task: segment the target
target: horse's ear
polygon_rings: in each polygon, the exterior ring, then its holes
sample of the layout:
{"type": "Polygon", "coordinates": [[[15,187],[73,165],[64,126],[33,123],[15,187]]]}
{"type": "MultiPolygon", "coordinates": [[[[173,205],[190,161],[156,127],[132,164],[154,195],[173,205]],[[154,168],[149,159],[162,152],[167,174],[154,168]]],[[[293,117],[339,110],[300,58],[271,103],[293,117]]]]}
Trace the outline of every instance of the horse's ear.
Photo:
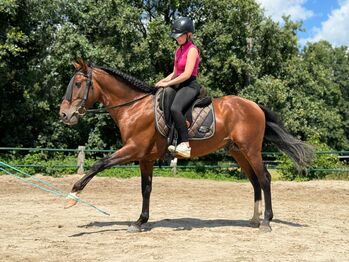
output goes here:
{"type": "Polygon", "coordinates": [[[88,64],[86,63],[85,62],[82,58],[78,58],[77,60],[77,64],[78,63],[80,67],[79,66],[80,71],[81,71],[85,74],[87,74],[88,68],[88,64]]]}
{"type": "Polygon", "coordinates": [[[76,69],[81,71],[86,74],[88,70],[88,66],[84,61],[82,58],[78,58],[77,60],[73,62],[73,65],[76,69]]]}
{"type": "Polygon", "coordinates": [[[75,68],[75,69],[80,70],[81,68],[81,66],[77,61],[73,61],[72,63],[75,68]]]}
{"type": "Polygon", "coordinates": [[[81,65],[81,67],[82,65],[81,70],[84,74],[87,74],[88,68],[88,66],[83,60],[81,65]]]}

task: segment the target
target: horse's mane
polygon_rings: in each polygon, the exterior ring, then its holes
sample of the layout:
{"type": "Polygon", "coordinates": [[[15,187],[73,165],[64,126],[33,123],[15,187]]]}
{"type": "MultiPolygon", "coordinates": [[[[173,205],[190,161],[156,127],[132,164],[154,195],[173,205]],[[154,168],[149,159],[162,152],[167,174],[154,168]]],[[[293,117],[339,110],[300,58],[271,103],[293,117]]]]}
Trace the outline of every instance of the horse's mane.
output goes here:
{"type": "Polygon", "coordinates": [[[97,67],[100,69],[106,72],[115,77],[122,78],[120,79],[129,84],[133,87],[140,91],[147,93],[155,94],[157,90],[155,87],[151,86],[136,78],[121,71],[117,69],[101,67],[97,67]]]}

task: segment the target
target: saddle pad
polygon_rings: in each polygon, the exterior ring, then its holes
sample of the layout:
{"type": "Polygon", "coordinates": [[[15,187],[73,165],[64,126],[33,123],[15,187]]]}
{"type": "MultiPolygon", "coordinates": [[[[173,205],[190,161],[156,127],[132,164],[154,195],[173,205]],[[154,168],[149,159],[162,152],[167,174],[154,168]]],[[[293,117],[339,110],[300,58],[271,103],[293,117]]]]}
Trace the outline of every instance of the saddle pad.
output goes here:
{"type": "MultiPolygon", "coordinates": [[[[192,124],[188,130],[189,140],[202,140],[210,138],[214,135],[215,131],[215,116],[213,107],[211,102],[211,104],[205,107],[194,107],[192,111],[192,117],[193,121],[192,124]]],[[[168,126],[166,125],[164,113],[160,106],[161,98],[163,93],[163,89],[159,89],[156,94],[154,98],[155,99],[154,108],[156,128],[162,136],[167,137],[169,130],[168,126]]]]}

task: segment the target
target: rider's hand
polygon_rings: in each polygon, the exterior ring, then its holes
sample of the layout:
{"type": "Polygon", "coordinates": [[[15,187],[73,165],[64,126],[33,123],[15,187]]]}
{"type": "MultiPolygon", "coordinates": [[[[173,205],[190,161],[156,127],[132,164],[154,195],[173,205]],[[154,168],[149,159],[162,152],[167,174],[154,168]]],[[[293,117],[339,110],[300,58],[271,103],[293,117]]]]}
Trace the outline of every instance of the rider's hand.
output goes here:
{"type": "Polygon", "coordinates": [[[166,81],[162,80],[158,81],[155,85],[155,87],[167,87],[168,86],[166,81]]]}

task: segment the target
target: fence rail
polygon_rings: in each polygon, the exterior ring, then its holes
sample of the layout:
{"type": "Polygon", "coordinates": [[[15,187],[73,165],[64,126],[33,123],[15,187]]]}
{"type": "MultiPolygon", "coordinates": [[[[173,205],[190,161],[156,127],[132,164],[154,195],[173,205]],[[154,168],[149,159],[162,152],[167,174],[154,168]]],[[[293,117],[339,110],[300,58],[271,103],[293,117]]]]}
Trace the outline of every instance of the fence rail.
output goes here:
{"type": "MultiPolygon", "coordinates": [[[[35,151],[50,152],[54,152],[73,153],[77,154],[77,160],[76,164],[66,165],[57,165],[51,167],[56,169],[65,168],[76,168],[79,174],[83,174],[85,168],[89,168],[91,166],[86,165],[85,161],[86,159],[86,154],[97,153],[112,153],[116,151],[112,149],[108,150],[100,149],[87,149],[83,146],[80,146],[76,149],[38,148],[27,148],[5,147],[0,147],[0,157],[2,152],[6,152],[26,151],[31,152],[35,151]]],[[[324,152],[316,152],[317,155],[337,155],[337,157],[340,161],[344,161],[347,165],[349,161],[349,151],[328,151],[324,152]]],[[[309,168],[308,171],[318,172],[319,171],[340,172],[349,173],[349,168],[309,168]]],[[[208,169],[225,168],[236,168],[239,166],[231,162],[231,164],[215,165],[201,165],[199,166],[208,169]]],[[[264,162],[269,169],[282,169],[277,165],[281,162],[277,160],[265,160],[264,162]]],[[[13,164],[13,166],[18,167],[42,167],[44,166],[33,163],[31,164],[13,164]]],[[[266,157],[273,157],[283,154],[280,152],[262,152],[262,155],[266,157]]],[[[136,164],[130,164],[128,165],[117,165],[112,168],[136,168],[140,167],[136,164]]],[[[178,165],[177,168],[196,168],[198,165],[178,165]]],[[[158,165],[162,168],[172,168],[172,165],[158,165]]]]}

